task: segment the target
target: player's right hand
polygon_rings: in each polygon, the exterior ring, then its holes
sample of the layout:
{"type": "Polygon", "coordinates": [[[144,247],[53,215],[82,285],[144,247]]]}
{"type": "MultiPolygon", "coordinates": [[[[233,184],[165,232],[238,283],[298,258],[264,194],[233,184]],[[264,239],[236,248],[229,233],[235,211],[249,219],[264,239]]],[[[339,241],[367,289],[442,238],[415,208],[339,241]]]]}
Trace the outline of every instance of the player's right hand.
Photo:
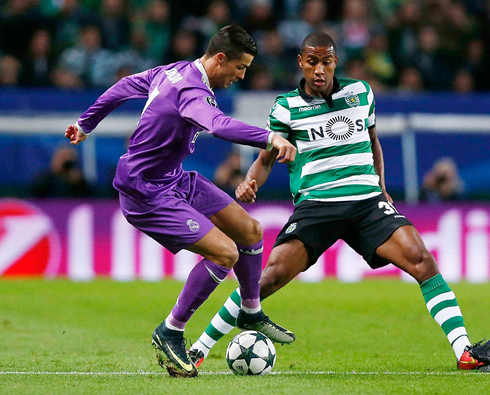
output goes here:
{"type": "Polygon", "coordinates": [[[87,135],[85,135],[79,131],[76,125],[69,125],[65,132],[65,137],[69,139],[70,140],[70,144],[77,145],[81,142],[85,140],[87,137],[87,135]]]}
{"type": "Polygon", "coordinates": [[[256,193],[258,190],[257,181],[254,179],[250,181],[243,181],[236,189],[235,193],[237,200],[242,202],[249,203],[254,203],[256,198],[256,193]]]}
{"type": "Polygon", "coordinates": [[[279,152],[277,156],[277,160],[281,163],[290,163],[294,161],[296,153],[296,149],[289,141],[277,134],[274,134],[271,143],[279,152]]]}

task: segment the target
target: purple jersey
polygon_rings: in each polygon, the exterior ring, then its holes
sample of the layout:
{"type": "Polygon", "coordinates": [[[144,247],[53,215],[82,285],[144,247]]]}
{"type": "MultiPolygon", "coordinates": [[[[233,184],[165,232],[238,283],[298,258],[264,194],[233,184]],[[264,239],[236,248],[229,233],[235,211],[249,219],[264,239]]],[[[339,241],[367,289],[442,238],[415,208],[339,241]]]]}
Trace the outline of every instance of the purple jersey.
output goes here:
{"type": "Polygon", "coordinates": [[[138,200],[152,199],[173,188],[183,174],[182,163],[186,156],[194,152],[196,140],[200,132],[204,131],[231,142],[265,148],[270,142],[270,133],[263,129],[246,124],[225,115],[218,107],[205,70],[200,61],[193,62],[180,62],[148,70],[122,79],[103,94],[98,99],[78,120],[78,124],[86,135],[91,132],[102,119],[128,99],[141,98],[148,98],[139,122],[131,138],[127,153],[120,157],[113,186],[120,192],[138,200]]]}

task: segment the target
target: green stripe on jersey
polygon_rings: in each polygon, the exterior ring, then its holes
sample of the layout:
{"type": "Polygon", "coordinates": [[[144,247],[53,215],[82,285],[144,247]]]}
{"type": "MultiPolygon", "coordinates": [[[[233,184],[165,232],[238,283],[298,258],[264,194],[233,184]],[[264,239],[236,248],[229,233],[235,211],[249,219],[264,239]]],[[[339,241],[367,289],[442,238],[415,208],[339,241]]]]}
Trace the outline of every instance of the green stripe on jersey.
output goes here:
{"type": "Polygon", "coordinates": [[[340,90],[332,95],[332,107],[322,98],[304,98],[297,89],[286,94],[278,96],[269,116],[269,129],[287,137],[292,144],[298,148],[298,153],[295,161],[288,165],[291,191],[295,199],[295,204],[308,199],[320,200],[334,198],[338,201],[361,200],[363,195],[382,191],[378,184],[379,180],[375,171],[368,126],[375,124],[374,107],[374,97],[369,85],[361,80],[339,79],[340,90]],[[325,188],[325,183],[337,181],[345,179],[340,185],[332,188],[325,188]],[[298,191],[307,189],[307,193],[302,194],[298,191]]]}
{"type": "Polygon", "coordinates": [[[318,200],[325,199],[338,198],[345,197],[345,200],[350,200],[354,197],[362,195],[366,195],[377,192],[381,193],[381,189],[378,185],[377,187],[366,185],[358,185],[354,184],[354,185],[345,186],[341,186],[324,190],[314,190],[310,191],[307,195],[298,193],[295,197],[294,203],[297,204],[305,200],[318,200]]]}
{"type": "Polygon", "coordinates": [[[320,149],[315,150],[300,154],[298,154],[298,158],[300,162],[304,165],[309,162],[312,162],[321,159],[351,154],[366,153],[371,153],[371,142],[369,141],[362,142],[353,144],[337,146],[320,149]]]}
{"type": "Polygon", "coordinates": [[[349,177],[359,175],[376,175],[375,169],[373,165],[367,165],[365,166],[352,166],[325,171],[315,174],[307,175],[300,179],[300,185],[295,186],[298,190],[305,189],[309,185],[319,185],[330,182],[337,181],[349,177]]]}

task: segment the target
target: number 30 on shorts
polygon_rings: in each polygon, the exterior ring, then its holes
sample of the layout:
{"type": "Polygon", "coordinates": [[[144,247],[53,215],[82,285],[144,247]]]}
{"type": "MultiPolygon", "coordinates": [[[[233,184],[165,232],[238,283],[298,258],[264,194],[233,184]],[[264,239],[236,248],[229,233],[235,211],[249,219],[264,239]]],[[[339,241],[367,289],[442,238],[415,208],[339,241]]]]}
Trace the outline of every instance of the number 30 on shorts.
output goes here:
{"type": "Polygon", "coordinates": [[[394,206],[394,205],[388,202],[386,202],[382,201],[378,203],[378,207],[382,210],[386,210],[384,212],[384,214],[389,215],[396,213],[398,213],[398,212],[394,206]]]}

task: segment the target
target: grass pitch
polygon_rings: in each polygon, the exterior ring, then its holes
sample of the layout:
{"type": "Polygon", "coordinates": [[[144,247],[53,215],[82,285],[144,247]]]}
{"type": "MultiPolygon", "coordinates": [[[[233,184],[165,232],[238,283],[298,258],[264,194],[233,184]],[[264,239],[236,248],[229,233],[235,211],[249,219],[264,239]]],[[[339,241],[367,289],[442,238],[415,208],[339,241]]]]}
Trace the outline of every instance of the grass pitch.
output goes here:
{"type": "MultiPolygon", "coordinates": [[[[418,286],[391,280],[370,280],[354,284],[341,283],[331,280],[316,284],[293,282],[263,303],[264,310],[275,321],[296,332],[297,340],[292,346],[277,347],[278,358],[273,375],[258,377],[235,376],[229,373],[224,356],[226,347],[236,330],[220,341],[200,368],[200,377],[193,379],[172,379],[157,364],[150,340],[152,331],[170,311],[183,284],[168,280],[157,283],[130,282],[124,283],[102,280],[89,283],[75,283],[63,280],[45,281],[4,281],[0,281],[0,393],[93,394],[109,393],[228,394],[395,394],[429,393],[433,394],[490,393],[490,374],[456,371],[454,355],[442,331],[428,313],[418,286]]],[[[451,284],[464,314],[466,326],[473,342],[490,336],[490,284],[460,284],[451,284]]],[[[236,286],[236,282],[230,280],[221,285],[189,322],[185,335],[195,341],[214,314],[236,286]]]]}

